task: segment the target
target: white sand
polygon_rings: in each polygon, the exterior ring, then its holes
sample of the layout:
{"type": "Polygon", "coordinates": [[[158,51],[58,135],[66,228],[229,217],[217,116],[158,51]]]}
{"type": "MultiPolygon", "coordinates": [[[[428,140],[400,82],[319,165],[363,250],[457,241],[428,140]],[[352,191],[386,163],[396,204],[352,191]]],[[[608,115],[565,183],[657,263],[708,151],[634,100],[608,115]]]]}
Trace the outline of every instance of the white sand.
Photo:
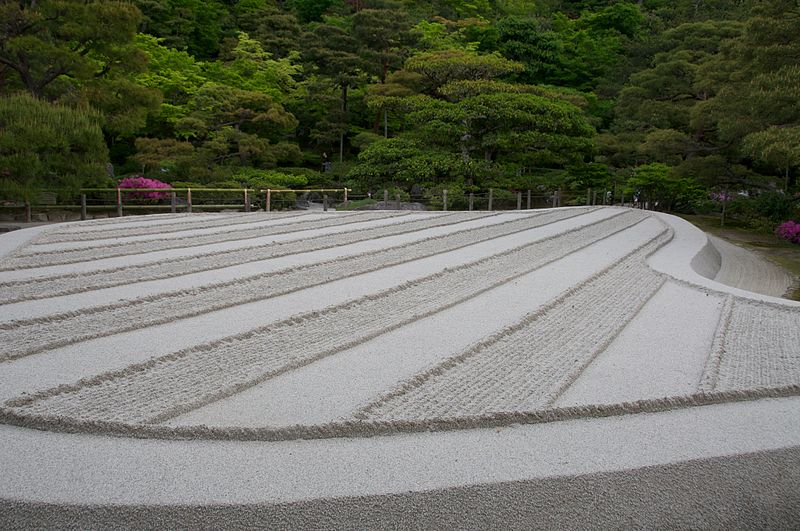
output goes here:
{"type": "Polygon", "coordinates": [[[178,259],[266,246],[274,243],[291,242],[304,239],[345,233],[371,227],[389,226],[409,220],[415,219],[409,215],[351,224],[310,229],[303,228],[290,232],[243,240],[236,240],[193,247],[181,247],[169,250],[157,251],[112,258],[93,258],[89,261],[49,266],[42,266],[37,268],[0,271],[0,282],[6,282],[54,276],[56,275],[89,273],[101,270],[123,268],[135,265],[148,264],[156,262],[167,262],[178,259]]]}
{"type": "Polygon", "coordinates": [[[5,356],[27,355],[0,364],[0,527],[238,527],[487,527],[501,517],[504,527],[668,527],[793,526],[800,518],[800,423],[796,422],[800,387],[800,304],[775,297],[782,277],[764,273],[763,264],[716,243],[677,217],[622,209],[527,211],[434,224],[403,232],[402,223],[444,215],[422,213],[382,219],[382,213],[314,214],[324,224],[308,231],[309,213],[297,217],[296,231],[248,239],[254,227],[294,227],[294,219],[254,215],[172,216],[38,227],[0,237],[0,256],[39,249],[95,248],[102,257],[128,229],[131,255],[0,272],[0,292],[5,282],[147,264],[153,279],[110,288],[86,279],[83,292],[0,305],[0,331],[5,356]],[[237,257],[216,268],[195,270],[186,259],[171,270],[169,258],[195,257],[213,266],[214,254],[286,242],[288,252],[251,261],[237,257]],[[171,249],[150,246],[148,236],[162,223],[184,242],[171,249]],[[305,245],[319,235],[343,242],[335,247],[305,245]],[[356,230],[384,226],[375,238],[358,240],[356,230]],[[42,245],[24,246],[43,231],[42,245]]]}
{"type": "Polygon", "coordinates": [[[710,242],[721,254],[722,259],[720,269],[713,278],[716,281],[734,287],[776,297],[782,297],[793,286],[794,278],[785,270],[780,268],[756,254],[712,235],[708,235],[710,242]],[[759,273],[754,275],[755,270],[759,273]]]}
{"type": "Polygon", "coordinates": [[[711,348],[723,300],[718,296],[701,292],[673,283],[667,283],[647,304],[639,315],[555,403],[556,407],[588,404],[630,402],[643,399],[690,394],[696,390],[702,376],[708,352],[711,348]]]}
{"type": "Polygon", "coordinates": [[[253,388],[170,421],[170,425],[202,424],[224,426],[282,425],[320,423],[347,416],[381,392],[425,369],[465,349],[482,338],[536,310],[565,290],[612,263],[660,230],[654,223],[631,229],[575,253],[564,259],[525,275],[508,284],[480,295],[474,299],[418,321],[413,326],[399,329],[315,363],[269,380],[253,388]],[[487,307],[498,308],[489,314],[480,310],[487,307]]]}

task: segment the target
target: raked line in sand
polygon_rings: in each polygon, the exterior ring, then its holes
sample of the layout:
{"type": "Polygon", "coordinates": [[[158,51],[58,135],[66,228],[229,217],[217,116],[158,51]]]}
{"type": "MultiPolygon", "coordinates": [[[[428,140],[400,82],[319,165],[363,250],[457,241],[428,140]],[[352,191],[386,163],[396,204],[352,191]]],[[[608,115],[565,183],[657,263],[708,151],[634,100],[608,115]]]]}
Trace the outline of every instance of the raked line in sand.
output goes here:
{"type": "Polygon", "coordinates": [[[180,258],[170,258],[146,263],[108,268],[86,272],[53,275],[26,280],[0,282],[0,301],[7,303],[51,297],[144,281],[167,278],[218,269],[285,256],[338,247],[377,238],[400,235],[436,227],[458,224],[474,220],[486,218],[497,214],[469,214],[457,213],[425,219],[413,219],[394,222],[389,225],[348,230],[338,233],[307,237],[302,239],[276,243],[268,246],[250,246],[235,250],[226,250],[180,258]]]}
{"type": "Polygon", "coordinates": [[[123,228],[111,227],[99,229],[88,230],[74,226],[60,230],[48,231],[31,243],[35,245],[41,245],[51,243],[59,243],[85,241],[89,241],[147,235],[167,234],[192,230],[215,228],[229,228],[233,226],[247,225],[272,219],[291,219],[305,214],[303,212],[290,211],[271,215],[266,215],[262,213],[222,215],[211,219],[201,220],[191,220],[173,222],[166,226],[162,223],[152,224],[148,226],[127,226],[123,228]]]}
{"type": "Polygon", "coordinates": [[[28,355],[76,342],[168,322],[293,292],[343,277],[357,275],[475,244],[485,240],[528,230],[574,217],[573,212],[558,212],[479,229],[469,230],[386,249],[377,256],[370,253],[341,258],[193,289],[114,303],[61,314],[0,324],[0,346],[6,338],[10,342],[0,347],[0,361],[28,355]]]}
{"type": "MultiPolygon", "coordinates": [[[[231,525],[382,526],[399,524],[481,526],[485,514],[509,514],[503,525],[529,527],[548,522],[598,526],[643,525],[792,525],[798,518],[800,423],[796,423],[800,386],[800,305],[726,288],[685,267],[694,260],[707,275],[716,273],[711,249],[670,216],[603,208],[599,214],[557,211],[425,237],[446,227],[418,225],[413,239],[371,259],[357,248],[375,245],[375,240],[350,240],[350,254],[326,261],[322,250],[306,250],[307,265],[250,277],[271,280],[255,289],[242,265],[222,265],[219,271],[241,269],[258,302],[236,291],[237,282],[210,283],[196,290],[199,316],[191,317],[188,292],[164,296],[176,306],[159,308],[171,329],[216,316],[235,316],[236,308],[261,307],[354,283],[355,278],[386,279],[380,272],[438,263],[433,258],[519,237],[523,242],[393,285],[359,286],[360,295],[303,312],[302,302],[285,320],[263,315],[267,324],[230,337],[159,355],[75,382],[67,377],[54,387],[18,383],[2,405],[2,425],[0,462],[8,472],[0,481],[0,524],[13,527],[48,522],[50,526],[140,526],[187,523],[202,514],[199,526],[227,522],[231,525]],[[307,374],[297,399],[314,406],[314,366],[336,366],[343,400],[337,416],[274,426],[258,422],[257,408],[245,424],[202,421],[248,405],[239,396],[269,400],[272,383],[307,374]],[[518,316],[504,312],[468,344],[423,358],[415,353],[441,343],[430,326],[466,307],[491,313],[494,295],[557,273],[560,264],[572,279],[518,316]],[[400,343],[385,347],[393,354],[386,378],[372,360],[393,337],[410,341],[407,360],[400,343]],[[610,255],[599,269],[588,262],[577,276],[569,264],[590,251],[610,255]],[[677,313],[684,338],[674,338],[664,320],[677,313]],[[352,266],[354,276],[330,276],[332,264],[352,266]],[[672,511],[655,500],[642,500],[641,493],[670,498],[672,511]],[[635,236],[630,251],[617,251],[619,238],[635,236]],[[65,474],[42,464],[49,457],[66,465],[65,474]],[[613,489],[617,496],[602,499],[590,488],[613,489]],[[303,287],[301,283],[328,278],[331,286],[303,287]],[[234,303],[218,309],[209,292],[234,303]],[[700,487],[707,477],[718,478],[714,490],[700,487]],[[106,437],[102,433],[146,438],[106,437]]],[[[6,324],[41,338],[37,354],[0,363],[0,379],[26,365],[44,372],[58,342],[99,343],[79,337],[84,325],[103,335],[90,320],[48,332],[48,317],[67,324],[73,317],[43,314],[40,320],[6,324]]],[[[129,313],[133,299],[110,305],[115,289],[94,289],[108,313],[109,333],[120,332],[112,312],[153,325],[146,314],[129,313]]],[[[438,337],[476,326],[466,319],[438,326],[438,337]]],[[[118,336],[132,340],[159,327],[147,326],[118,336]]],[[[327,387],[318,400],[337,402],[336,387],[327,387]]],[[[5,341],[18,346],[29,342],[11,334],[5,341]]]]}
{"type": "Polygon", "coordinates": [[[249,229],[234,230],[217,233],[191,236],[158,238],[136,243],[108,243],[98,246],[89,246],[66,250],[59,250],[44,252],[36,252],[32,246],[23,248],[0,261],[0,271],[65,264],[114,257],[132,255],[176,248],[198,247],[210,244],[259,238],[267,236],[350,223],[360,223],[376,219],[410,215],[405,212],[382,212],[325,216],[318,218],[313,213],[302,217],[313,218],[293,223],[249,229]]]}

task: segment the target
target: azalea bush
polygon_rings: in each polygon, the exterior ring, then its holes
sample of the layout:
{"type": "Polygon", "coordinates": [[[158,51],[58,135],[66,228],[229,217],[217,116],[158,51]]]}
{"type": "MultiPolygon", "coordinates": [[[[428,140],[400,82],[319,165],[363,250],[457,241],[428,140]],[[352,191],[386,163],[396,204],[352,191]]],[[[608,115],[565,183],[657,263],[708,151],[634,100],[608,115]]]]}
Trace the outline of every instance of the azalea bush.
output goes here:
{"type": "MultiPolygon", "coordinates": [[[[155,179],[152,179],[141,176],[135,176],[131,177],[127,177],[119,181],[118,187],[124,189],[171,189],[171,185],[155,179]]],[[[168,197],[168,193],[152,191],[153,192],[130,192],[127,196],[133,199],[162,199],[168,197]]]]}
{"type": "Polygon", "coordinates": [[[785,222],[778,226],[776,233],[778,236],[792,243],[800,244],[800,223],[791,220],[785,222]]]}

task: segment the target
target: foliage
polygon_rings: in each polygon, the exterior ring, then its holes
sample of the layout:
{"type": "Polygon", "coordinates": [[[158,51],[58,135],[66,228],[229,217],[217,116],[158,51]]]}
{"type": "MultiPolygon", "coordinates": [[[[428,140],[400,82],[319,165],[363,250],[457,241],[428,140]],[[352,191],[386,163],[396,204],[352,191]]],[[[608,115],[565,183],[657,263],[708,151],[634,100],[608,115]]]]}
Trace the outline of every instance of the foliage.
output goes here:
{"type": "Polygon", "coordinates": [[[89,108],[74,109],[64,105],[45,102],[26,93],[7,97],[0,97],[0,177],[4,180],[6,193],[29,198],[38,188],[78,188],[82,185],[97,185],[106,183],[108,154],[100,124],[102,119],[99,113],[89,108]]]}
{"type": "Polygon", "coordinates": [[[432,94],[438,89],[453,81],[466,80],[483,80],[496,78],[523,69],[521,65],[497,55],[486,55],[460,50],[443,50],[418,54],[406,61],[405,68],[422,76],[425,87],[424,93],[432,94]]]}
{"type": "Polygon", "coordinates": [[[0,105],[13,124],[0,130],[0,167],[6,195],[34,198],[41,187],[106,184],[114,170],[169,182],[224,183],[237,186],[390,188],[436,198],[443,185],[461,192],[535,188],[544,195],[559,187],[579,197],[587,190],[625,186],[652,206],[667,210],[691,210],[708,201],[709,191],[736,197],[719,205],[744,218],[771,225],[792,217],[775,218],[798,189],[800,130],[800,14],[795,0],[676,1],[540,0],[285,0],[132,0],[30,0],[0,3],[0,105]],[[8,105],[21,91],[31,96],[15,110],[8,105]],[[323,152],[330,167],[323,171],[323,152]]]}
{"type": "Polygon", "coordinates": [[[287,173],[271,170],[259,170],[252,168],[243,168],[236,171],[233,175],[233,179],[238,182],[243,186],[253,188],[264,189],[268,188],[275,189],[302,188],[309,184],[306,176],[287,173]]]}
{"type": "Polygon", "coordinates": [[[654,210],[670,211],[686,211],[690,210],[694,202],[702,200],[705,195],[702,188],[693,179],[677,177],[670,173],[670,168],[664,163],[652,163],[637,167],[626,183],[625,195],[637,197],[639,202],[654,210]]]}
{"type": "Polygon", "coordinates": [[[136,4],[141,10],[144,16],[141,25],[141,32],[160,37],[167,46],[187,52],[193,56],[204,59],[213,57],[219,52],[219,45],[226,33],[225,23],[230,15],[226,2],[215,0],[136,0],[136,4]]]}
{"type": "Polygon", "coordinates": [[[73,0],[42,0],[37,2],[4,2],[0,4],[0,43],[0,62],[4,67],[4,71],[11,74],[9,81],[37,97],[58,96],[70,86],[79,86],[80,82],[104,75],[137,59],[131,45],[141,14],[135,6],[122,2],[98,0],[84,2],[73,0]]]}

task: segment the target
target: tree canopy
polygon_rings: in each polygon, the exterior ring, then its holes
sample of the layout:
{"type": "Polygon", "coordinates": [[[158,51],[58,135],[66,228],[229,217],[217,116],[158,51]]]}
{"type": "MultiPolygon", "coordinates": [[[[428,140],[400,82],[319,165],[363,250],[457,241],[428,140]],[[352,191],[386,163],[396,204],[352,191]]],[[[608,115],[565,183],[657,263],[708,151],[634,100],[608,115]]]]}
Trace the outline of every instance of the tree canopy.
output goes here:
{"type": "Polygon", "coordinates": [[[51,188],[137,174],[182,183],[298,182],[349,186],[362,193],[385,187],[408,192],[449,187],[455,190],[556,186],[582,194],[589,188],[635,193],[664,209],[701,209],[713,192],[752,198],[772,192],[796,203],[800,165],[800,8],[792,0],[694,1],[649,1],[389,0],[211,0],[28,0],[0,3],[0,106],[6,126],[1,132],[0,173],[7,186],[51,188]]]}

